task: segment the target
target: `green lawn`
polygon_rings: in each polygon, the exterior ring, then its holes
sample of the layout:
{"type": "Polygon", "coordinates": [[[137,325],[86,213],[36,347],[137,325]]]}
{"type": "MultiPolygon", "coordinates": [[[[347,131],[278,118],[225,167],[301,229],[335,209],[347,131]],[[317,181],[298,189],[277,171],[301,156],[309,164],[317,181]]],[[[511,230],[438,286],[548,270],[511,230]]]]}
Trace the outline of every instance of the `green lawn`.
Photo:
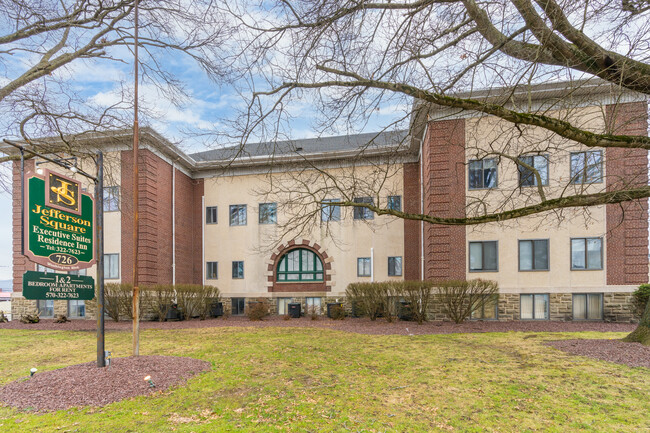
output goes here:
{"type": "MultiPolygon", "coordinates": [[[[0,407],[0,432],[54,431],[105,432],[323,431],[360,432],[498,431],[502,432],[547,431],[640,432],[650,428],[650,369],[628,367],[565,354],[542,344],[544,340],[567,338],[621,338],[623,334],[580,333],[576,334],[511,333],[414,336],[366,336],[326,330],[291,328],[211,328],[188,330],[145,330],[141,336],[141,354],[189,356],[210,361],[214,370],[192,378],[186,386],[150,396],[118,402],[102,408],[89,408],[38,414],[0,407]]],[[[0,386],[23,376],[34,365],[42,371],[94,360],[96,335],[86,332],[61,332],[0,330],[0,386]]],[[[106,346],[116,357],[129,355],[131,333],[109,332],[106,346]]]]}

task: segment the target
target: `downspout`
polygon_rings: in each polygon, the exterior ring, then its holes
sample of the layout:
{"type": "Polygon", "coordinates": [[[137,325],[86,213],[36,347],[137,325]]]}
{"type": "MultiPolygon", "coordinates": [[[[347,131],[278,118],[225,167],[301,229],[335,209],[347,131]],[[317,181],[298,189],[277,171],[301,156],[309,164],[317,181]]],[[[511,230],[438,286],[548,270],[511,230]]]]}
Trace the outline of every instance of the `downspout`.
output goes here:
{"type": "MultiPolygon", "coordinates": [[[[423,131],[422,139],[420,141],[420,146],[418,159],[420,164],[420,213],[424,215],[424,188],[423,181],[424,177],[423,168],[424,163],[423,160],[423,144],[426,138],[428,131],[428,115],[427,117],[427,122],[423,131]]],[[[422,282],[425,278],[425,260],[424,237],[424,222],[422,219],[420,222],[420,262],[421,273],[420,278],[422,282]]]]}
{"type": "Polygon", "coordinates": [[[371,282],[374,282],[374,248],[371,247],[370,252],[370,257],[371,275],[371,282]]]}
{"type": "Polygon", "coordinates": [[[205,269],[205,216],[205,196],[202,196],[201,216],[202,226],[202,285],[205,286],[205,278],[206,274],[205,269]]]}
{"type": "Polygon", "coordinates": [[[175,170],[175,163],[172,159],[172,283],[175,287],[176,283],[176,248],[175,235],[176,231],[175,214],[175,170]]]}

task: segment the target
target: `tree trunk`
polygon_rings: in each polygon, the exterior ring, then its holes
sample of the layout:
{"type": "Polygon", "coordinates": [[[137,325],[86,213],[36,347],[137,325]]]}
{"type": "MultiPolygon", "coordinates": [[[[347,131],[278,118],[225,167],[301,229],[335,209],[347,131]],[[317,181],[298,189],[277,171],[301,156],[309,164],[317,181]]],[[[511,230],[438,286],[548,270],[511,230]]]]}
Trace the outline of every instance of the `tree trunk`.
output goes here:
{"type": "Polygon", "coordinates": [[[650,345],[650,300],[649,300],[637,328],[631,333],[622,340],[628,342],[638,342],[644,345],[650,345]]]}

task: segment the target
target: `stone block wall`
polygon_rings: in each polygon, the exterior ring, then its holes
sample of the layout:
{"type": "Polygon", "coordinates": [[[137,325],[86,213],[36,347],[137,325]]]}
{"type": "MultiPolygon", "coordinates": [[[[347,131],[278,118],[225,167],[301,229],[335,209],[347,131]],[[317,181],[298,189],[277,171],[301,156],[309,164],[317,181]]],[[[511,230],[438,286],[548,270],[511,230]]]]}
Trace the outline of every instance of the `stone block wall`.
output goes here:
{"type": "Polygon", "coordinates": [[[630,322],[634,323],[638,322],[639,318],[636,314],[633,302],[633,293],[605,293],[603,297],[603,305],[604,320],[607,322],[630,322]]]}

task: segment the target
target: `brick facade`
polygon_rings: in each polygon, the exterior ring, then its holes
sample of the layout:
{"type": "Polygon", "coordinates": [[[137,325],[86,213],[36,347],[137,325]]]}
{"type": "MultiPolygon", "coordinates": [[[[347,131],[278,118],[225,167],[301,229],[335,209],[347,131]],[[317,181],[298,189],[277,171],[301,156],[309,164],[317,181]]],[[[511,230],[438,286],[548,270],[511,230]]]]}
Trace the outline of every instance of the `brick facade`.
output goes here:
{"type": "MultiPolygon", "coordinates": [[[[642,199],[620,204],[611,204],[606,207],[607,229],[607,255],[607,285],[634,285],[648,282],[648,199],[642,199]]],[[[632,187],[644,186],[648,184],[648,151],[641,149],[630,149],[612,148],[606,150],[606,181],[608,190],[632,187]]],[[[612,134],[647,135],[647,104],[640,102],[606,106],[608,132],[612,134]]]]}
{"type": "MultiPolygon", "coordinates": [[[[416,220],[412,220],[404,219],[404,249],[403,272],[405,280],[419,280],[421,276],[421,222],[416,220]]],[[[403,168],[403,187],[404,205],[403,212],[408,213],[419,214],[421,202],[420,191],[420,163],[406,163],[403,168]]]]}
{"type": "MultiPolygon", "coordinates": [[[[37,269],[35,264],[22,254],[22,238],[21,205],[22,201],[21,192],[21,184],[20,161],[13,162],[12,195],[12,219],[13,231],[12,235],[13,253],[13,292],[22,292],[22,278],[25,271],[37,269]]],[[[24,166],[26,173],[30,172],[34,172],[35,168],[34,160],[26,160],[24,166]]]]}
{"type": "MultiPolygon", "coordinates": [[[[422,162],[424,166],[424,212],[429,215],[444,217],[465,217],[466,198],[465,197],[465,119],[430,122],[422,154],[422,162]]],[[[426,224],[424,232],[425,278],[434,280],[447,279],[465,279],[466,271],[466,230],[464,226],[457,226],[426,224]]]]}
{"type": "Polygon", "coordinates": [[[177,169],[175,181],[176,185],[176,209],[175,213],[176,225],[176,284],[202,284],[202,248],[201,241],[203,218],[201,207],[201,198],[203,194],[203,180],[194,180],[177,169]]]}

